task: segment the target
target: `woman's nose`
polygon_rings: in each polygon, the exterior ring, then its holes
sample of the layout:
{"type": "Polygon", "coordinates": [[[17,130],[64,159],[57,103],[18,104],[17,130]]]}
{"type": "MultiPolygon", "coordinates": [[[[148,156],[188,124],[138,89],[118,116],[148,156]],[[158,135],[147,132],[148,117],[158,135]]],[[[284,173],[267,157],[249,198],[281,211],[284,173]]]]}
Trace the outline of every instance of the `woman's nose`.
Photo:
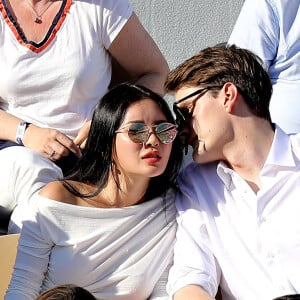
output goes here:
{"type": "Polygon", "coordinates": [[[158,146],[160,141],[159,140],[154,131],[152,129],[150,132],[149,130],[149,135],[147,141],[145,142],[145,146],[147,146],[150,147],[148,146],[156,147],[158,146]]]}

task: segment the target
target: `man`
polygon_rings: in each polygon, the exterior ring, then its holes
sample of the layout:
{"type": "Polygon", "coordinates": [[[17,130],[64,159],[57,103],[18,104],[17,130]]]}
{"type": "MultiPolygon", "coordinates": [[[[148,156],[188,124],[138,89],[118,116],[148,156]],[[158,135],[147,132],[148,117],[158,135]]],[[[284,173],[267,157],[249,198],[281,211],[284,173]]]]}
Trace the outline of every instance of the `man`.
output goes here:
{"type": "Polygon", "coordinates": [[[181,126],[185,122],[188,135],[188,142],[193,148],[193,162],[183,169],[178,181],[181,191],[176,199],[178,212],[178,230],[174,253],[174,264],[169,273],[168,292],[174,300],[213,299],[220,286],[223,300],[235,299],[270,300],[280,296],[300,293],[300,224],[299,220],[300,204],[300,135],[287,135],[279,127],[272,124],[269,111],[269,104],[272,92],[272,84],[258,57],[249,51],[232,46],[219,45],[204,50],[186,61],[170,73],[165,85],[169,92],[175,92],[174,111],[181,126]]]}
{"type": "Polygon", "coordinates": [[[296,133],[300,132],[300,103],[299,99],[300,87],[300,0],[245,0],[239,16],[229,39],[228,43],[238,45],[239,47],[246,48],[257,54],[263,60],[265,68],[268,70],[273,86],[273,91],[270,103],[270,110],[272,121],[279,125],[286,133],[296,133]]]}

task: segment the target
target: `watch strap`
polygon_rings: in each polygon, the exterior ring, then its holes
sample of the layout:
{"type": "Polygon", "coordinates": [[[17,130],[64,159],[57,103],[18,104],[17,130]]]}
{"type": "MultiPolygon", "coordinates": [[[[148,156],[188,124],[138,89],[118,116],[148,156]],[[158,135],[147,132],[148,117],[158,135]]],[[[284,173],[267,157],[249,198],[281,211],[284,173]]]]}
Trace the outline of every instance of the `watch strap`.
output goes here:
{"type": "Polygon", "coordinates": [[[23,138],[26,130],[31,123],[30,123],[23,121],[19,123],[17,128],[16,135],[16,140],[19,145],[24,146],[23,142],[23,138]]]}

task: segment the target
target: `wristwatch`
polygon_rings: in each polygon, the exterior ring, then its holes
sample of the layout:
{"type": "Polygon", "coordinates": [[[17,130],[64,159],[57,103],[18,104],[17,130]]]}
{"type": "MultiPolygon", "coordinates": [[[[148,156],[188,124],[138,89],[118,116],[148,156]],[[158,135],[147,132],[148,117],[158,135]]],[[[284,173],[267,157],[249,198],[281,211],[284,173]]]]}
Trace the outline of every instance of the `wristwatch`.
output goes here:
{"type": "Polygon", "coordinates": [[[19,145],[24,146],[23,142],[23,138],[26,130],[31,123],[30,123],[23,121],[21,122],[20,122],[17,128],[16,135],[16,140],[19,145]]]}

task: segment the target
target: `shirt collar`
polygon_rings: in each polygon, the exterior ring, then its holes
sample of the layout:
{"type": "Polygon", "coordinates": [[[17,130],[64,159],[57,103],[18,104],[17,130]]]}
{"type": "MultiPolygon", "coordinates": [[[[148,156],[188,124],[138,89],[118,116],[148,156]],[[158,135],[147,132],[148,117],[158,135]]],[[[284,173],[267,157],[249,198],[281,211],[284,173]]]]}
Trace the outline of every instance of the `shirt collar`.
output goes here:
{"type": "MultiPolygon", "coordinates": [[[[270,150],[265,163],[263,169],[268,165],[277,165],[289,167],[295,167],[295,161],[294,157],[291,143],[289,135],[284,132],[281,128],[276,125],[274,137],[270,150]]],[[[225,161],[220,161],[217,166],[217,173],[220,178],[228,189],[232,181],[232,177],[237,173],[228,166],[225,161]]]]}
{"type": "Polygon", "coordinates": [[[278,165],[290,167],[294,167],[295,166],[295,162],[291,144],[290,137],[290,136],[283,131],[280,127],[276,126],[274,138],[268,155],[265,163],[264,166],[271,165],[278,165]]]}
{"type": "Polygon", "coordinates": [[[234,171],[230,168],[228,166],[224,161],[220,161],[217,166],[217,173],[218,175],[225,185],[228,190],[230,185],[231,184],[232,178],[234,171]]]}

